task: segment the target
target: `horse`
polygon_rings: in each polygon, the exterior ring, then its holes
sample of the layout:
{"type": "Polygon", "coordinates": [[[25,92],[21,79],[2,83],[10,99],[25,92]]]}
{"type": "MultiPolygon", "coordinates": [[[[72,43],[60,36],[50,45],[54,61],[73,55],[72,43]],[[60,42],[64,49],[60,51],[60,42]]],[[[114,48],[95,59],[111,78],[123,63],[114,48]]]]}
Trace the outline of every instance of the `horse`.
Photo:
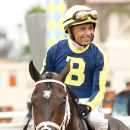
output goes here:
{"type": "MultiPolygon", "coordinates": [[[[53,72],[48,72],[43,75],[40,75],[40,74],[35,67],[32,61],[31,61],[29,65],[29,70],[31,77],[35,82],[35,88],[32,94],[31,101],[33,109],[34,129],[37,130],[90,130],[92,129],[88,126],[87,126],[85,121],[81,115],[79,114],[78,107],[78,98],[76,94],[74,93],[70,87],[64,84],[65,79],[70,70],[70,60],[60,74],[57,74],[53,72]]],[[[109,121],[110,126],[112,130],[129,130],[124,124],[124,123],[118,120],[111,117],[106,117],[109,121]]]]}

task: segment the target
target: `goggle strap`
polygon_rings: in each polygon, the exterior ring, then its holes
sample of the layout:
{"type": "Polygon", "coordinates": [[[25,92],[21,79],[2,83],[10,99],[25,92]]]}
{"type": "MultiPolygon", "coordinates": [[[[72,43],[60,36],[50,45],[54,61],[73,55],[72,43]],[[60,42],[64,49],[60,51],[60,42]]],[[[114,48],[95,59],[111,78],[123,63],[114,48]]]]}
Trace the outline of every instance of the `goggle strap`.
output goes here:
{"type": "MultiPolygon", "coordinates": [[[[65,29],[74,24],[77,23],[81,22],[81,19],[79,22],[78,20],[73,22],[72,22],[66,25],[64,28],[65,29]]],[[[85,19],[84,21],[83,19],[82,22],[85,21],[87,20],[85,19]]]]}
{"type": "Polygon", "coordinates": [[[70,18],[68,19],[62,22],[64,23],[72,19],[73,18],[70,18]]]}

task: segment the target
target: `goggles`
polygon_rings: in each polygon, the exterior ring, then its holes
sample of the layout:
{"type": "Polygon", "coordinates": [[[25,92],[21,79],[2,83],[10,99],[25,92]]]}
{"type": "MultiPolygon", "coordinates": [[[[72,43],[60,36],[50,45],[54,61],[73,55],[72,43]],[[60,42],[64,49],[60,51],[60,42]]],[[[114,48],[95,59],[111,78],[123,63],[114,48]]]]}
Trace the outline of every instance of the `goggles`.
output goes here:
{"type": "Polygon", "coordinates": [[[80,10],[82,11],[78,11],[74,13],[72,17],[64,21],[64,23],[69,20],[74,19],[72,20],[82,21],[88,19],[88,17],[91,17],[91,19],[95,20],[99,17],[96,16],[98,15],[96,10],[80,10]]]}

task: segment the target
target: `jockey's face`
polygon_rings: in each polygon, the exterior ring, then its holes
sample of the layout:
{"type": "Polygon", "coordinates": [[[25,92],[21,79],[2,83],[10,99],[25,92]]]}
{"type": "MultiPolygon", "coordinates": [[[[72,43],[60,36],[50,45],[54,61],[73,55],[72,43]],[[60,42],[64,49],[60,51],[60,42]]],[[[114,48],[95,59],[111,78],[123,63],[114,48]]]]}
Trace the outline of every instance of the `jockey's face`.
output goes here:
{"type": "MultiPolygon", "coordinates": [[[[90,44],[91,41],[94,35],[94,28],[92,23],[88,24],[85,24],[73,26],[72,29],[73,34],[74,34],[75,39],[74,43],[75,41],[81,44],[82,45],[86,45],[90,44]]],[[[69,29],[68,27],[68,32],[71,37],[71,34],[69,29]]]]}

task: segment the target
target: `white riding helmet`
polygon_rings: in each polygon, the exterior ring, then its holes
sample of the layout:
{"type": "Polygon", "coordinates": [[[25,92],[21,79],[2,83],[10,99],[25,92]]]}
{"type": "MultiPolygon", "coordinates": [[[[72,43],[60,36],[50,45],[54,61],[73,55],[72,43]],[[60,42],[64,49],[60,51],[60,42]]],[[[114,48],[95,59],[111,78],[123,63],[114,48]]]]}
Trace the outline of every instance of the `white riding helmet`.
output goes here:
{"type": "Polygon", "coordinates": [[[72,6],[66,13],[63,19],[63,22],[64,30],[67,34],[68,33],[67,30],[68,27],[75,25],[77,25],[85,23],[97,23],[97,12],[96,10],[92,10],[88,7],[83,5],[74,5],[76,6],[72,6]]]}

